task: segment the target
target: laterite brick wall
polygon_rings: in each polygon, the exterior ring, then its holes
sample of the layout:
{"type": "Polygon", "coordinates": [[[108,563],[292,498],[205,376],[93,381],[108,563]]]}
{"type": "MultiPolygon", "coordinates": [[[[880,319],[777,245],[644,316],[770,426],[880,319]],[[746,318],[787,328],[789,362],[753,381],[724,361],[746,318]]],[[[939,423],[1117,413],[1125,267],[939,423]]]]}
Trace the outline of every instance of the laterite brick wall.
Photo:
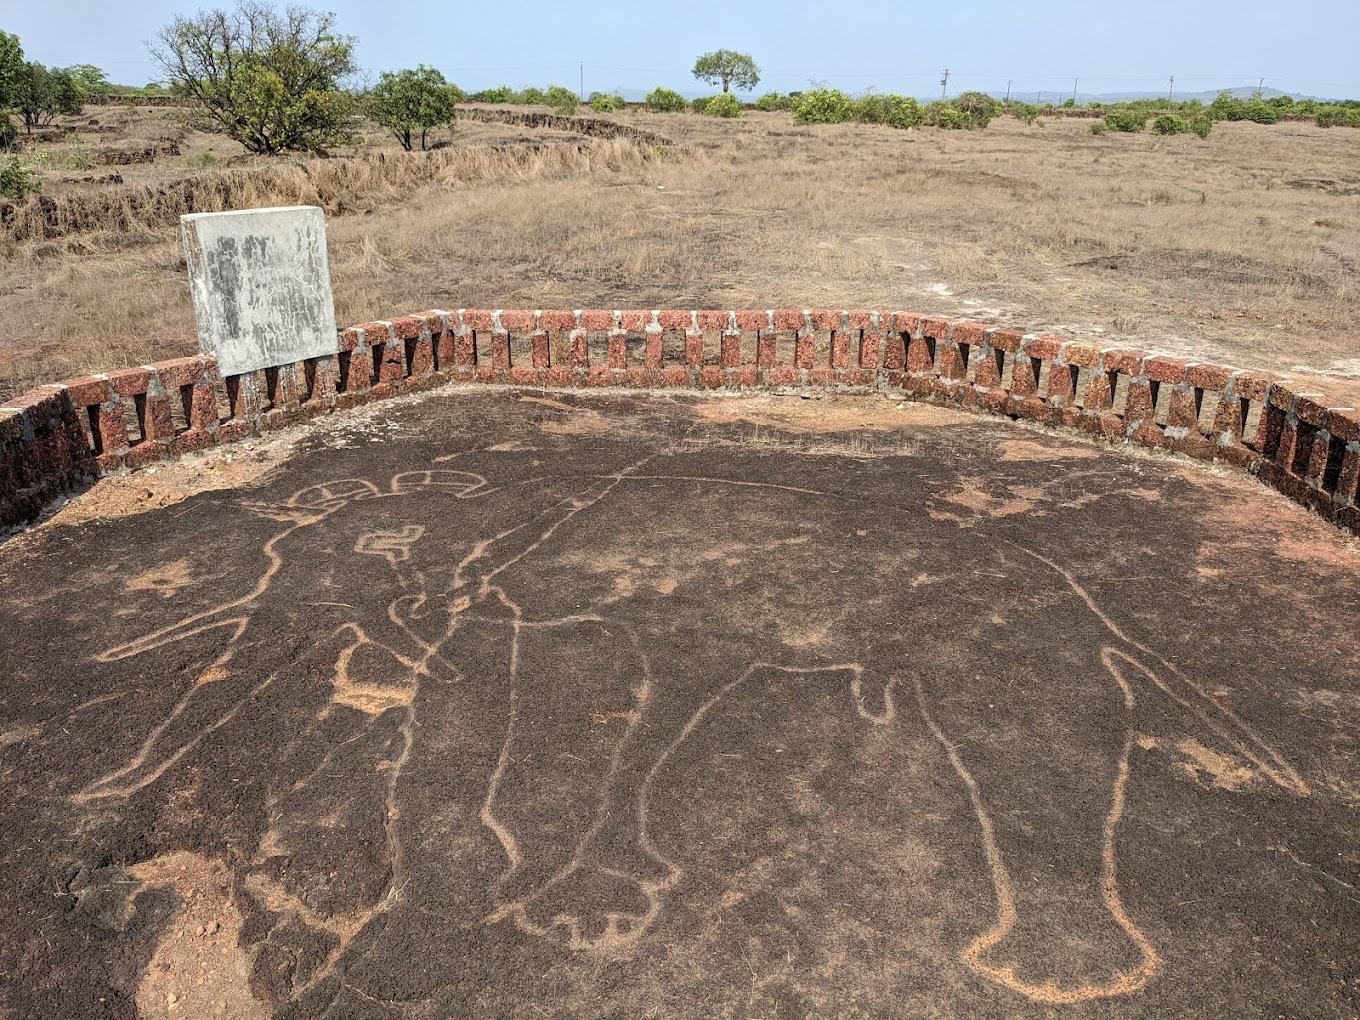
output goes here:
{"type": "Polygon", "coordinates": [[[184,358],[38,388],[0,408],[0,525],[32,520],[49,501],[86,479],[266,432],[341,409],[454,381],[558,387],[607,387],[749,390],[806,386],[853,392],[881,391],[1055,425],[1236,466],[1360,535],[1360,413],[1328,406],[1265,375],[1121,349],[899,311],[547,311],[471,310],[427,312],[340,330],[334,354],[243,375],[221,377],[212,357],[184,358]]]}

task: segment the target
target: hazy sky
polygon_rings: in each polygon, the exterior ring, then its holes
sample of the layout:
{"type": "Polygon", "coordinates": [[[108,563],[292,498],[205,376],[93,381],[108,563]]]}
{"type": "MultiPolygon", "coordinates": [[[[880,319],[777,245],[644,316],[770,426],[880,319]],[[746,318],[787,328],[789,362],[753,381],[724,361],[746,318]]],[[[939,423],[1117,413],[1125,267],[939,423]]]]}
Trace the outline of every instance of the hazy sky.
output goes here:
{"type": "MultiPolygon", "coordinates": [[[[511,1],[466,3],[425,0],[320,0],[312,5],[337,12],[339,29],[357,37],[359,62],[370,73],[427,62],[464,87],[560,83],[576,88],[582,61],[587,91],[654,86],[697,87],[688,71],[699,52],[724,46],[751,52],[764,72],[762,86],[786,92],[815,80],[853,91],[871,87],[919,95],[938,94],[942,68],[951,68],[950,93],[972,88],[1002,92],[1012,80],[1017,93],[1070,93],[1076,76],[1082,93],[1162,89],[1174,73],[1178,93],[1257,83],[1263,75],[1271,88],[1329,96],[1360,96],[1360,0],[1175,0],[1137,0],[1116,5],[1095,0],[967,0],[931,5],[872,0],[844,4],[810,0],[679,0],[675,3],[605,0],[576,3],[511,1]]],[[[180,0],[0,0],[0,29],[19,34],[29,58],[56,65],[97,63],[119,83],[142,84],[158,75],[143,45],[170,17],[217,4],[180,0]]]]}

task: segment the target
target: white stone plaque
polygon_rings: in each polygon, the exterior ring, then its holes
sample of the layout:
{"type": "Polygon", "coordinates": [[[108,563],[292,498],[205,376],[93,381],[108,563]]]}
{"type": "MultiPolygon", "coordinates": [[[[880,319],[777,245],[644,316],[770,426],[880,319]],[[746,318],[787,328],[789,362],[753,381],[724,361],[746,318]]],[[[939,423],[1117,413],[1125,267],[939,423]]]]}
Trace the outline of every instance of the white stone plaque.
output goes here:
{"type": "Polygon", "coordinates": [[[182,215],[181,226],[201,351],[216,356],[221,375],[233,375],[335,353],[337,342],[323,210],[317,207],[302,206],[182,215]]]}

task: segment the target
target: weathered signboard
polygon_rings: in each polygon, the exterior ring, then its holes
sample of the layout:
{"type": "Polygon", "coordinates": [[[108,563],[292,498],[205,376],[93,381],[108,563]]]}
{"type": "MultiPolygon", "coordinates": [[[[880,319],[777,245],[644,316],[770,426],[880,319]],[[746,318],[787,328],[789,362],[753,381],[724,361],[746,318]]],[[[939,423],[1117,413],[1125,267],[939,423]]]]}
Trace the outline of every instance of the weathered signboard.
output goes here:
{"type": "Polygon", "coordinates": [[[336,333],[323,210],[317,207],[302,206],[184,215],[180,219],[201,351],[216,356],[221,374],[233,375],[335,353],[336,333]]]}

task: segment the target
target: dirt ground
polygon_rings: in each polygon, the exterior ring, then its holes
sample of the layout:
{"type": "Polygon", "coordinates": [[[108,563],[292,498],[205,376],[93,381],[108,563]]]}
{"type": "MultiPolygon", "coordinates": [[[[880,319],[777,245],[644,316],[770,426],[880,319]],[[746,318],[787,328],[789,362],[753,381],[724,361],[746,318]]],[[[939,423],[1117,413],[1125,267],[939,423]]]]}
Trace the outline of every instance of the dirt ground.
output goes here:
{"type": "MultiPolygon", "coordinates": [[[[602,160],[564,178],[524,176],[393,190],[330,220],[331,262],[340,322],[364,321],[428,307],[896,307],[952,315],[1282,373],[1342,404],[1360,403],[1360,175],[1360,131],[1296,124],[1219,123],[1210,138],[1091,134],[1086,121],[1052,120],[1030,127],[1006,117],[980,132],[899,131],[875,125],[797,126],[789,114],[749,113],[739,121],[627,111],[612,117],[671,136],[694,152],[654,162],[602,160]]],[[[184,353],[194,348],[192,318],[176,231],[169,227],[21,245],[7,254],[0,284],[0,389],[184,353]]],[[[454,135],[462,141],[533,137],[533,131],[465,122],[454,135]]],[[[201,136],[188,140],[181,163],[191,163],[222,142],[201,136]]],[[[157,133],[174,111],[149,111],[157,133]]]]}
{"type": "Polygon", "coordinates": [[[288,447],[244,450],[249,466],[211,491],[171,473],[105,480],[46,523],[0,546],[0,846],[0,1014],[17,1017],[1130,1017],[1355,1016],[1360,1010],[1360,782],[1360,547],[1250,480],[1155,454],[1133,455],[1020,425],[866,398],[699,398],[453,388],[353,414],[346,429],[306,429],[288,447]]]}

